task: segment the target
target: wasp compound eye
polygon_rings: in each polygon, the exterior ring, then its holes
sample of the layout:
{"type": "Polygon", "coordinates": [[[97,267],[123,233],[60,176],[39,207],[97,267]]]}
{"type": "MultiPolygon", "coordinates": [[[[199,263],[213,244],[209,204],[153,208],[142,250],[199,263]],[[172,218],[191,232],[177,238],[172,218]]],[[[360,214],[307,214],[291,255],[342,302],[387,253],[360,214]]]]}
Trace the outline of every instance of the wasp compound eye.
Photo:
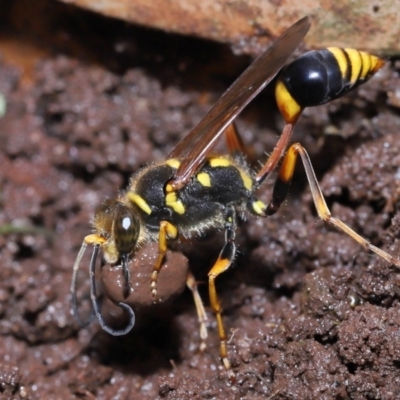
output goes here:
{"type": "Polygon", "coordinates": [[[116,249],[121,254],[130,254],[134,249],[136,245],[139,234],[140,226],[139,222],[135,214],[132,209],[130,209],[124,205],[121,205],[116,209],[114,218],[113,231],[116,249]]]}
{"type": "Polygon", "coordinates": [[[117,252],[120,254],[124,279],[124,297],[128,297],[130,289],[130,277],[128,264],[130,255],[136,246],[139,234],[140,225],[133,210],[123,204],[119,204],[115,211],[113,227],[113,235],[117,252]]]}

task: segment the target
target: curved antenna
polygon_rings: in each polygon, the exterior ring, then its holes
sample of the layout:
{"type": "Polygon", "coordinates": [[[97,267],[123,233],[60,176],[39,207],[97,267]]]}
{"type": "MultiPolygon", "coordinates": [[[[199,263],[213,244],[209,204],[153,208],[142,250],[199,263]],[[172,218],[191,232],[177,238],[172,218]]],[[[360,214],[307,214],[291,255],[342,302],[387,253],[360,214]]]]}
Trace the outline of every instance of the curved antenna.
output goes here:
{"type": "Polygon", "coordinates": [[[130,318],[129,323],[124,329],[118,330],[112,328],[107,325],[101,313],[99,301],[96,291],[95,272],[95,266],[100,246],[98,243],[94,247],[90,263],[90,278],[91,294],[90,294],[94,312],[101,327],[105,331],[111,335],[116,336],[121,336],[126,334],[134,327],[135,323],[135,314],[131,307],[127,304],[122,302],[118,303],[118,306],[125,310],[129,315],[130,318]]]}
{"type": "Polygon", "coordinates": [[[87,243],[83,242],[73,267],[73,273],[70,288],[71,300],[71,304],[74,317],[80,327],[85,327],[91,322],[93,314],[89,317],[87,321],[84,322],[81,318],[78,311],[77,300],[77,275],[82,258],[87,247],[87,243]]]}

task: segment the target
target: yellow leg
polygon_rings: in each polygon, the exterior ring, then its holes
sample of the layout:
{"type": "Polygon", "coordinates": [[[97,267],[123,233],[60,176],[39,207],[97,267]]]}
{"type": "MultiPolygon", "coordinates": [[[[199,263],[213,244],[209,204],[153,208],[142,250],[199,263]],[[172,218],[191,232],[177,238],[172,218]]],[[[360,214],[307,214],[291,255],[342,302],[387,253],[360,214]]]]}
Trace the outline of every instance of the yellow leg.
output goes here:
{"type": "Polygon", "coordinates": [[[233,378],[233,373],[231,370],[231,365],[228,359],[227,348],[227,339],[222,319],[222,308],[219,301],[216,288],[215,281],[217,277],[231,266],[236,253],[235,237],[236,223],[236,214],[233,207],[229,207],[227,210],[225,226],[225,243],[216,262],[208,274],[209,280],[209,291],[210,303],[216,317],[217,323],[218,333],[220,340],[220,355],[223,363],[231,378],[233,378]]]}
{"type": "Polygon", "coordinates": [[[228,149],[230,154],[234,155],[238,155],[236,154],[247,156],[248,154],[248,150],[244,144],[242,138],[241,138],[234,122],[233,122],[226,128],[225,132],[225,136],[228,149]]]}
{"type": "Polygon", "coordinates": [[[291,123],[286,123],[283,130],[281,135],[274,149],[265,164],[257,174],[255,178],[257,184],[260,185],[265,179],[275,168],[281,159],[284,153],[288,146],[294,129],[295,121],[291,123]]]}
{"type": "Polygon", "coordinates": [[[231,264],[231,260],[219,258],[209,273],[209,293],[211,306],[215,314],[217,322],[218,332],[219,337],[220,341],[220,356],[225,367],[228,372],[231,368],[227,353],[227,340],[225,331],[222,319],[222,309],[218,298],[215,283],[216,277],[228,269],[231,264]]]}
{"type": "Polygon", "coordinates": [[[285,198],[293,175],[294,168],[298,155],[301,157],[306,173],[315,206],[319,217],[324,221],[334,226],[345,233],[352,238],[366,249],[371,251],[390,263],[400,267],[400,260],[375,246],[357,233],[342,221],[332,216],[330,211],[327,205],[317,180],[309,157],[306,150],[298,143],[291,145],[281,165],[277,180],[275,184],[271,203],[267,206],[266,214],[269,215],[277,211],[285,198]]]}
{"type": "Polygon", "coordinates": [[[160,221],[159,240],[159,250],[157,259],[152,271],[151,280],[151,292],[155,303],[157,300],[157,280],[159,272],[161,269],[167,250],[167,239],[176,239],[178,236],[178,232],[176,227],[167,221],[160,221]]]}
{"type": "Polygon", "coordinates": [[[199,293],[197,283],[193,275],[189,272],[186,284],[189,289],[191,290],[196,308],[199,323],[200,327],[200,341],[201,339],[200,347],[200,351],[204,351],[206,347],[206,340],[208,336],[207,326],[208,320],[204,305],[199,293]]]}

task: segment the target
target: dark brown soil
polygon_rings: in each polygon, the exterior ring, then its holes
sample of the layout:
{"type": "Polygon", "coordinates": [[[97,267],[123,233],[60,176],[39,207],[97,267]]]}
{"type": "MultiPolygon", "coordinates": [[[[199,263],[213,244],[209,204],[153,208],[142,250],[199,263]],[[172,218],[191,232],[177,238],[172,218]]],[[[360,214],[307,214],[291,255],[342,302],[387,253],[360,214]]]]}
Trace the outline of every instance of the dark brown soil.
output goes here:
{"type": "MultiPolygon", "coordinates": [[[[131,174],[147,163],[164,159],[179,139],[188,132],[247,63],[247,58],[236,58],[223,46],[141,29],[48,1],[38,2],[37,9],[27,7],[25,1],[0,2],[1,44],[5,56],[0,62],[0,92],[7,108],[0,120],[0,399],[21,399],[393,399],[400,398],[400,275],[398,270],[361,249],[351,239],[319,222],[300,167],[288,200],[279,213],[268,219],[250,219],[242,223],[237,236],[240,251],[233,268],[218,279],[217,285],[224,310],[224,322],[230,336],[228,351],[237,381],[231,383],[218,358],[219,343],[214,316],[208,306],[206,277],[224,239],[221,234],[198,243],[186,244],[183,250],[198,281],[209,315],[209,335],[205,352],[199,352],[199,328],[194,304],[188,290],[163,306],[136,309],[137,324],[129,335],[114,338],[101,330],[96,320],[86,328],[80,328],[71,314],[69,289],[74,261],[83,239],[91,230],[90,221],[97,206],[107,197],[115,196],[127,183],[131,174]],[[22,43],[39,50],[16,62],[12,56],[22,48],[22,43]],[[52,24],[25,23],[42,19],[43,9],[52,9],[52,24]],[[19,67],[30,65],[32,58],[39,61],[32,73],[27,68],[22,75],[19,67]]],[[[384,69],[368,85],[328,106],[306,111],[297,126],[295,138],[307,147],[332,212],[379,247],[399,256],[400,214],[399,65],[393,64],[384,69]]],[[[246,141],[260,160],[272,149],[282,124],[269,93],[261,95],[237,121],[246,141]]],[[[81,314],[89,313],[88,261],[85,257],[78,281],[81,314]]],[[[111,326],[125,323],[118,308],[109,302],[103,305],[103,312],[111,326]]],[[[259,191],[258,196],[268,202],[272,178],[259,191]]],[[[177,279],[168,289],[180,287],[182,276],[177,279]]]]}

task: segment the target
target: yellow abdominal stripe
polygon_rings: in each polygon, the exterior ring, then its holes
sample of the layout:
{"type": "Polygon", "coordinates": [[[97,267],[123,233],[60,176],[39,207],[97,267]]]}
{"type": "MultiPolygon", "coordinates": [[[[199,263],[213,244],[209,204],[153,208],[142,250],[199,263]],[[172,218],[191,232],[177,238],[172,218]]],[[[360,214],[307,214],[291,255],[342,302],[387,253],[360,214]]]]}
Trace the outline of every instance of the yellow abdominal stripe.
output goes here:
{"type": "Polygon", "coordinates": [[[346,56],[343,49],[336,47],[328,47],[327,50],[332,53],[338,64],[342,77],[346,77],[349,66],[346,56]]]}
{"type": "Polygon", "coordinates": [[[278,107],[286,122],[290,123],[295,121],[303,109],[300,106],[296,101],[291,95],[282,81],[278,80],[275,89],[275,95],[278,107]]]}
{"type": "Polygon", "coordinates": [[[376,65],[379,58],[375,56],[373,56],[365,52],[360,52],[363,67],[361,73],[361,77],[363,77],[367,76],[370,71],[374,72],[374,69],[376,65]]]}
{"type": "Polygon", "coordinates": [[[373,73],[377,72],[378,70],[384,66],[386,62],[385,60],[381,58],[376,56],[370,55],[372,65],[372,69],[371,67],[373,73]]]}
{"type": "Polygon", "coordinates": [[[358,78],[364,78],[364,76],[361,76],[360,73],[361,72],[363,68],[362,63],[362,59],[358,50],[354,49],[346,48],[345,50],[350,60],[351,68],[350,82],[354,84],[360,79],[358,78]]]}
{"type": "Polygon", "coordinates": [[[350,68],[350,75],[349,79],[350,83],[355,84],[359,80],[367,79],[369,74],[374,73],[382,67],[385,62],[378,57],[365,52],[350,48],[343,49],[335,47],[330,47],[326,49],[331,52],[337,61],[339,68],[343,77],[347,77],[350,68]]]}

